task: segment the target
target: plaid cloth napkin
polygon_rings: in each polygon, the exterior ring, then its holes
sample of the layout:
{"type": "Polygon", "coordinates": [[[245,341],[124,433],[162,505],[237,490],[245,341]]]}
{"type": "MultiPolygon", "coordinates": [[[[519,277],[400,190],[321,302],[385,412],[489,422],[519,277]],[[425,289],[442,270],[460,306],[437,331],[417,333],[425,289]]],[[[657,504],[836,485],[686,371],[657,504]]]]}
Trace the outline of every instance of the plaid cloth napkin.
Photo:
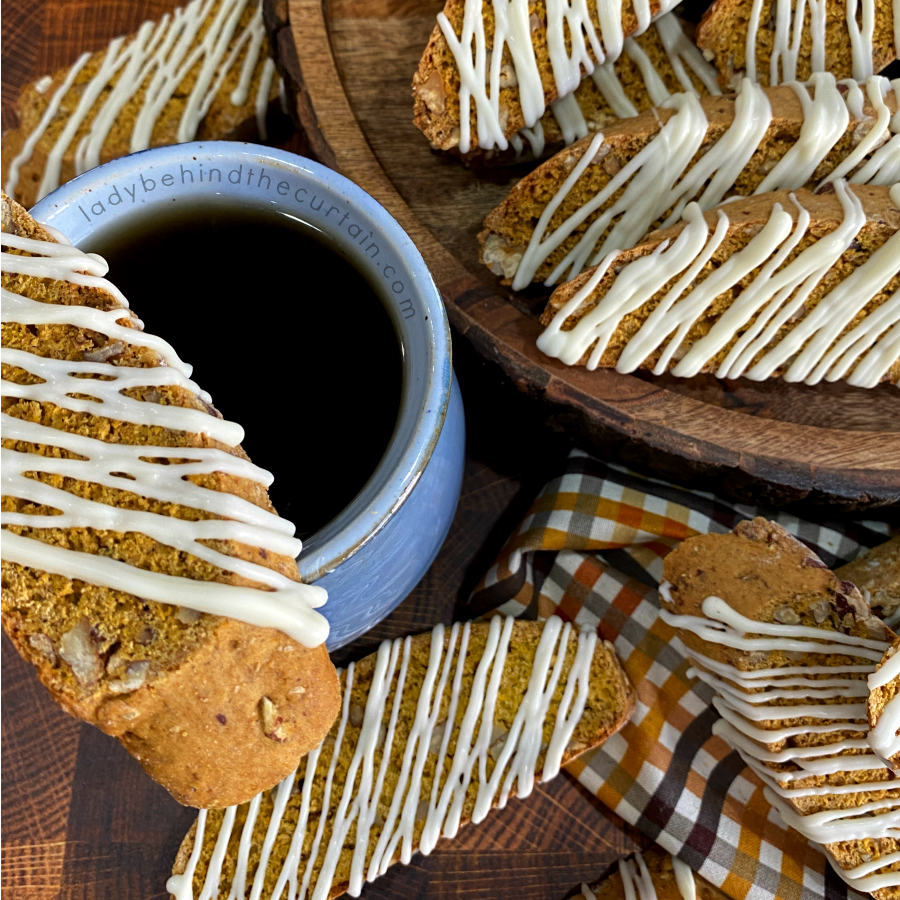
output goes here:
{"type": "Polygon", "coordinates": [[[890,537],[887,524],[880,522],[811,523],[785,513],[725,502],[708,493],[693,492],[597,460],[578,450],[572,452],[562,473],[548,483],[470,600],[474,612],[485,615],[497,612],[528,618],[545,618],[555,613],[611,640],[637,690],[636,710],[630,722],[601,748],[571,763],[567,770],[608,807],[737,900],[834,900],[860,897],[831,868],[821,851],[785,825],[763,796],[762,782],[711,728],[718,715],[711,705],[712,689],[685,676],[689,665],[673,630],[659,619],[658,587],[665,555],[682,540],[697,533],[726,532],[742,519],[764,514],[807,543],[833,569],[890,537]]]}

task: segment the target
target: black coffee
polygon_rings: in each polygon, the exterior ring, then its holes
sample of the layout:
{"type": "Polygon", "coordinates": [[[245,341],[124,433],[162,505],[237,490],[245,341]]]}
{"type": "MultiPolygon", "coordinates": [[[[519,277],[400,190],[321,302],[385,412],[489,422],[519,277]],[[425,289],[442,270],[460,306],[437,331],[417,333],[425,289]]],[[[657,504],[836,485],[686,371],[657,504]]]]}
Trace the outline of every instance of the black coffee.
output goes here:
{"type": "Polygon", "coordinates": [[[164,337],[194,369],[192,378],[209,393],[223,415],[246,428],[243,446],[254,462],[276,475],[270,494],[278,513],[297,525],[297,535],[304,538],[323,527],[353,500],[379,463],[391,437],[399,411],[402,367],[398,338],[385,307],[369,282],[347,259],[321,241],[316,230],[294,218],[263,209],[236,206],[222,197],[187,203],[175,200],[165,214],[150,213],[125,227],[107,227],[80,246],[108,260],[110,280],[121,289],[148,332],[164,337]]]}

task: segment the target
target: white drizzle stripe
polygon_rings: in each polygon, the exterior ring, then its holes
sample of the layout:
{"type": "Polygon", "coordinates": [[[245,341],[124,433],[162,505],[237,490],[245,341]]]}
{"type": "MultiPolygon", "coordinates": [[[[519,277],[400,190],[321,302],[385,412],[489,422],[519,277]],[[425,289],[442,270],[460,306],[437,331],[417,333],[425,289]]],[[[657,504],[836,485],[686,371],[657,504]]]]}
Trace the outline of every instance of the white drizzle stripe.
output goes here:
{"type": "Polygon", "coordinates": [[[321,604],[323,588],[300,584],[271,592],[219,583],[198,581],[145,570],[108,558],[49,545],[38,540],[24,537],[5,530],[2,539],[3,558],[8,562],[123,592],[156,602],[185,606],[205,613],[237,619],[259,627],[278,629],[305,646],[314,647],[324,642],[328,633],[328,622],[312,606],[321,604]]]}
{"type": "MultiPolygon", "coordinates": [[[[744,79],[738,87],[733,122],[720,139],[691,166],[710,124],[695,94],[675,94],[659,105],[675,111],[649,143],[613,177],[606,186],[547,235],[550,220],[590,164],[603,158],[604,137],[600,131],[542,212],[513,278],[513,290],[526,288],[549,256],[596,212],[601,212],[545,280],[547,286],[573,278],[586,267],[597,265],[611,249],[628,250],[671,209],[661,227],[673,224],[692,199],[705,211],[719,205],[755,152],[771,123],[772,111],[763,87],[744,79]],[[624,186],[622,195],[608,207],[609,200],[624,186]]],[[[847,95],[842,94],[832,74],[820,72],[806,85],[792,84],[805,112],[798,140],[753,193],[798,188],[806,184],[849,126],[850,116],[863,117],[862,92],[842,83],[847,95]]],[[[889,184],[894,172],[900,172],[900,146],[890,140],[900,128],[896,114],[892,120],[884,96],[892,89],[899,104],[898,84],[874,75],[866,85],[866,94],[877,111],[874,126],[826,180],[847,176],[854,183],[889,184]]]]}
{"type": "MultiPolygon", "coordinates": [[[[228,446],[236,446],[243,440],[244,432],[241,426],[199,410],[138,400],[121,392],[131,388],[176,385],[190,390],[182,374],[172,367],[151,368],[111,366],[107,363],[73,362],[40,357],[28,352],[4,349],[0,355],[2,362],[19,367],[43,379],[43,383],[27,385],[4,380],[3,395],[12,398],[49,402],[72,411],[101,415],[107,418],[137,424],[149,424],[177,431],[201,433],[228,446]],[[80,376],[106,376],[107,380],[80,376]],[[73,397],[77,393],[94,399],[73,397]]],[[[2,320],[20,322],[26,318],[29,324],[37,324],[28,309],[23,310],[13,308],[15,318],[2,320]]],[[[86,307],[68,307],[40,304],[55,309],[86,309],[86,307]]]]}
{"type": "MultiPolygon", "coordinates": [[[[519,90],[519,99],[526,127],[533,128],[546,110],[544,89],[532,41],[532,23],[527,0],[493,0],[494,32],[490,51],[487,42],[481,0],[466,0],[461,33],[458,37],[444,12],[438,13],[437,22],[455,59],[460,78],[460,152],[468,153],[472,145],[470,130],[470,103],[475,102],[477,145],[487,150],[497,147],[503,151],[509,146],[504,132],[507,110],[500,110],[501,68],[507,55],[511,60],[519,90]]],[[[546,6],[546,30],[547,50],[558,97],[565,97],[576,89],[584,73],[592,73],[597,65],[616,60],[623,50],[622,0],[576,0],[572,3],[561,0],[549,0],[546,6]],[[591,21],[590,4],[595,8],[600,28],[598,33],[591,21]]],[[[643,33],[651,24],[651,0],[635,0],[633,7],[638,23],[636,34],[643,33]]],[[[658,14],[665,14],[675,3],[663,0],[658,14]]]]}
{"type": "MultiPolygon", "coordinates": [[[[712,704],[723,717],[713,725],[713,732],[733,747],[765,784],[765,795],[787,824],[812,841],[822,844],[900,836],[900,797],[878,797],[883,791],[900,792],[900,779],[892,775],[886,778],[883,759],[868,750],[873,738],[859,704],[852,701],[860,686],[869,687],[859,676],[866,675],[876,683],[891,675],[876,675],[870,648],[878,643],[886,651],[889,643],[857,638],[834,631],[801,626],[760,623],[740,616],[719,598],[710,597],[702,602],[703,618],[660,611],[661,618],[673,627],[736,650],[749,650],[740,638],[748,633],[764,635],[754,649],[759,652],[800,652],[830,654],[871,659],[867,667],[851,664],[800,666],[748,671],[709,658],[692,650],[689,654],[702,665],[726,677],[729,683],[751,690],[760,687],[770,692],[769,722],[783,723],[788,709],[805,717],[830,719],[829,724],[760,728],[752,723],[761,716],[747,716],[763,694],[744,694],[745,702],[738,701],[736,688],[722,689],[712,704]],[[848,807],[801,815],[786,801],[835,795],[850,798],[848,807]],[[849,703],[815,703],[824,695],[822,673],[846,680],[849,703]],[[824,735],[827,742],[808,747],[777,747],[781,742],[800,735],[824,735]],[[853,773],[853,781],[839,785],[803,783],[807,780],[839,773],[853,773]],[[799,706],[776,705],[788,685],[793,687],[799,706]],[[805,670],[807,678],[794,677],[805,670]],[[797,767],[785,772],[784,764],[797,767]]],[[[857,889],[865,891],[900,885],[900,872],[879,872],[900,858],[900,854],[891,854],[844,872],[836,863],[835,869],[857,889]]],[[[691,670],[719,691],[723,684],[706,673],[691,670]]],[[[660,595],[671,603],[670,584],[661,584],[660,595]]]]}
{"type": "MultiPolygon", "coordinates": [[[[715,70],[685,33],[682,23],[674,13],[666,13],[654,21],[649,30],[657,32],[668,60],[682,89],[697,94],[691,74],[701,82],[706,94],[715,95],[722,94],[717,83],[715,70]]],[[[621,118],[636,116],[639,112],[627,95],[616,69],[617,61],[608,61],[596,67],[590,76],[614,115],[621,118]]],[[[661,105],[670,95],[662,76],[634,36],[625,39],[622,56],[631,59],[637,67],[652,105],[661,105]]],[[[573,92],[550,103],[550,114],[556,119],[562,133],[564,143],[568,145],[588,134],[590,130],[573,92]]],[[[526,128],[519,131],[518,136],[528,141],[535,157],[539,158],[544,153],[544,130],[539,120],[532,129],[526,128]]]]}
{"type": "MultiPolygon", "coordinates": [[[[272,474],[244,459],[215,448],[180,448],[108,443],[94,438],[73,434],[1,413],[3,438],[61,448],[86,459],[82,460],[37,456],[31,466],[22,466],[23,471],[40,471],[127,490],[159,501],[176,503],[219,516],[266,529],[283,536],[292,536],[295,529],[292,523],[234,494],[207,489],[187,480],[187,476],[223,473],[255,481],[267,487],[273,482],[272,474]],[[168,459],[167,465],[157,465],[152,459],[168,459]]],[[[19,456],[32,458],[28,453],[19,456]]]]}
{"type": "MultiPolygon", "coordinates": [[[[296,556],[302,547],[291,524],[237,496],[204,488],[185,480],[189,476],[220,472],[271,485],[272,475],[244,460],[218,449],[116,444],[48,427],[2,413],[3,439],[60,448],[81,459],[62,459],[3,448],[1,453],[3,495],[57,510],[57,514],[1,513],[3,558],[9,562],[139,596],[147,600],[190,607],[204,613],[232,617],[261,627],[275,627],[306,646],[319,646],[329,634],[327,620],[314,610],[326,601],[324,589],[298,583],[268,567],[218,551],[202,541],[228,541],[282,555],[296,556]],[[196,557],[261,588],[197,581],[141,569],[113,559],[54,546],[8,531],[8,525],[29,528],[90,528],[121,533],[137,533],[196,557]],[[147,498],[194,507],[218,517],[193,521],[95,501],[27,476],[34,471],[137,493],[147,498]]],[[[230,447],[238,444],[244,429],[203,411],[136,400],[121,393],[127,388],[176,385],[208,402],[208,398],[189,377],[190,370],[167,343],[140,330],[116,325],[115,318],[127,317],[139,325],[121,296],[122,307],[107,312],[87,307],[42,303],[4,289],[1,321],[29,325],[44,322],[60,322],[98,331],[134,344],[159,350],[172,365],[148,368],[116,366],[111,363],[57,360],[6,347],[0,353],[0,360],[42,379],[40,384],[24,385],[2,380],[3,398],[25,399],[139,425],[206,434],[230,447]]],[[[109,289],[106,262],[98,256],[81,254],[73,246],[3,234],[2,244],[41,256],[27,257],[4,252],[0,258],[1,271],[109,289]]]]}
{"type": "MultiPolygon", "coordinates": [[[[889,760],[900,752],[900,701],[900,693],[897,693],[885,704],[868,736],[868,740],[873,750],[885,760],[889,760]]],[[[900,652],[895,651],[892,656],[886,657],[878,669],[869,676],[867,687],[871,690],[882,689],[900,677],[900,652]]]]}
{"type": "MultiPolygon", "coordinates": [[[[263,841],[263,854],[285,826],[283,798],[302,781],[299,817],[291,834],[288,852],[276,879],[272,900],[323,900],[328,896],[342,850],[355,823],[357,834],[352,855],[349,894],[357,897],[364,883],[382,874],[396,855],[409,862],[415,824],[425,822],[418,849],[427,856],[440,834],[451,837],[459,827],[463,801],[476,771],[479,779],[474,820],[481,819],[492,803],[504,803],[514,784],[520,797],[531,791],[552,695],[558,685],[573,627],[554,617],[547,619],[539,642],[527,690],[508,733],[495,739],[495,710],[514,622],[513,617],[495,617],[490,621],[484,654],[478,662],[452,754],[448,748],[462,694],[462,684],[472,624],[437,625],[432,634],[426,671],[419,686],[407,684],[411,645],[410,638],[381,643],[358,735],[343,782],[335,779],[336,767],[346,736],[355,666],[351,664],[346,671],[342,710],[325,776],[323,801],[309,856],[303,860],[303,846],[308,836],[311,798],[323,748],[317,748],[308,759],[301,780],[298,769],[275,790],[275,806],[263,841]],[[397,716],[405,691],[419,691],[412,726],[403,748],[400,770],[378,841],[367,865],[368,837],[384,796],[386,768],[394,764],[397,716]],[[427,758],[435,754],[435,772],[449,771],[443,782],[436,780],[430,793],[424,796],[422,782],[427,758]],[[486,768],[490,747],[504,743],[490,778],[486,768]],[[446,724],[438,721],[449,684],[446,724]],[[313,868],[321,859],[321,868],[310,893],[313,868]],[[334,792],[338,793],[333,820],[328,816],[334,792]],[[332,822],[331,835],[325,841],[326,819],[332,822]],[[383,754],[376,772],[375,759],[380,746],[383,754]]],[[[562,695],[574,696],[589,677],[597,635],[581,633],[562,695]]],[[[256,815],[249,816],[238,847],[235,872],[228,898],[244,898],[250,873],[251,841],[256,815]]],[[[193,882],[205,833],[199,820],[194,848],[183,874],[170,877],[166,887],[179,900],[194,900],[193,882]]],[[[555,718],[550,746],[562,736],[570,738],[579,703],[578,696],[567,716],[562,705],[555,718]]],[[[223,860],[214,854],[202,888],[219,883],[223,860]]],[[[254,873],[251,900],[256,900],[267,873],[265,860],[254,873]]],[[[224,822],[229,837],[218,836],[216,846],[231,836],[231,823],[224,822]]],[[[553,777],[545,768],[541,781],[553,777]]],[[[258,809],[261,794],[253,800],[258,809]]]]}
{"type": "Polygon", "coordinates": [[[672,856],[672,859],[676,885],[683,900],[696,900],[697,896],[696,887],[696,883],[693,871],[687,864],[677,857],[672,856]]]}
{"type": "MultiPolygon", "coordinates": [[[[868,221],[861,203],[842,180],[834,185],[844,213],[840,227],[806,247],[789,264],[784,262],[807,233],[811,217],[792,194],[797,222],[776,202],[764,227],[699,285],[694,280],[726,236],[729,223],[727,204],[717,212],[717,226],[712,236],[699,206],[692,202],[684,212],[685,227],[671,245],[664,241],[650,254],[623,266],[603,298],[569,330],[563,331],[564,322],[588,300],[619,254],[612,252],[558,312],[537,341],[539,350],[572,366],[590,350],[586,367],[596,369],[620,322],[680,275],[619,354],[616,371],[632,372],[657,350],[663,350],[652,370],[656,375],[666,371],[679,349],[682,357],[670,370],[679,378],[699,374],[731,341],[735,341],[714,373],[719,377],[765,380],[783,366],[785,381],[813,384],[842,378],[859,387],[874,387],[897,359],[900,346],[900,297],[895,293],[842,336],[866,306],[900,270],[900,232],[893,235],[807,312],[804,303],[868,221]],[[719,296],[746,280],[754,270],[758,271],[705,335],[685,349],[681,347],[690,329],[719,296]],[[784,335],[779,332],[789,322],[796,323],[784,335]]],[[[900,188],[891,192],[892,202],[900,201],[900,188]]]]}
{"type": "MultiPolygon", "coordinates": [[[[194,140],[198,127],[245,47],[238,85],[228,97],[233,107],[246,104],[252,77],[258,66],[265,34],[260,5],[236,39],[235,32],[249,0],[194,0],[185,7],[163,16],[159,23],[145,22],[126,46],[124,37],[112,40],[95,75],[83,86],[79,102],[50,150],[37,199],[58,187],[63,156],[92,111],[97,112],[75,150],[75,168],[78,175],[100,164],[103,145],[123,109],[144,85],[144,100],[136,116],[130,139],[130,153],[149,148],[153,131],[163,109],[195,66],[200,67],[188,93],[178,127],[177,142],[194,140]],[[101,95],[116,81],[101,103],[101,95]]],[[[48,105],[44,115],[11,165],[5,192],[14,195],[21,165],[31,158],[34,148],[59,110],[62,101],[91,55],[86,52],[76,61],[48,105]]],[[[254,107],[261,138],[265,140],[265,110],[275,64],[266,59],[254,107]]]]}
{"type": "MultiPolygon", "coordinates": [[[[827,0],[809,0],[808,5],[810,19],[808,27],[804,19],[807,9],[807,0],[798,0],[793,8],[790,0],[775,0],[770,16],[774,29],[774,38],[768,73],[769,85],[796,80],[799,57],[803,39],[808,33],[811,43],[810,67],[813,73],[826,71],[826,58],[827,0]]],[[[847,0],[845,20],[848,29],[851,53],[852,77],[860,82],[874,73],[874,50],[873,41],[876,12],[875,0],[863,0],[859,15],[857,0],[847,0]],[[857,21],[858,14],[862,22],[861,29],[857,21]]],[[[754,80],[758,78],[758,66],[756,57],[762,0],[753,1],[745,42],[746,76],[754,80]]],[[[895,47],[900,47],[900,28],[897,24],[900,8],[899,0],[893,0],[895,47]]]]}

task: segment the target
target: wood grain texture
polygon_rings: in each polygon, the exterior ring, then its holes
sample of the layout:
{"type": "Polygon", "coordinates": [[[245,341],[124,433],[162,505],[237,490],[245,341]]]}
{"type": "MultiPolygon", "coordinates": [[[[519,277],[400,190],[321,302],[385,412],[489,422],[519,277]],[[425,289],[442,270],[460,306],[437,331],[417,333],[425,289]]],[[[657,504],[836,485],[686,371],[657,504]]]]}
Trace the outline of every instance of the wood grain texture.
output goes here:
{"type": "Polygon", "coordinates": [[[276,35],[284,72],[295,88],[297,113],[315,155],[361,185],[383,203],[410,233],[434,273],[457,333],[465,337],[514,384],[536,400],[536,414],[551,419],[574,439],[606,456],[615,455],[629,463],[737,497],[782,505],[800,502],[851,509],[897,503],[900,498],[900,393],[886,384],[870,392],[841,385],[760,384],[741,380],[722,382],[710,376],[682,379],[569,368],[540,354],[534,343],[540,329],[534,314],[544,304],[540,296],[512,297],[478,260],[475,237],[485,214],[502,200],[522,172],[497,170],[477,175],[449,156],[434,153],[412,123],[410,82],[441,5],[439,0],[371,1],[347,0],[266,0],[268,24],[276,35]]]}

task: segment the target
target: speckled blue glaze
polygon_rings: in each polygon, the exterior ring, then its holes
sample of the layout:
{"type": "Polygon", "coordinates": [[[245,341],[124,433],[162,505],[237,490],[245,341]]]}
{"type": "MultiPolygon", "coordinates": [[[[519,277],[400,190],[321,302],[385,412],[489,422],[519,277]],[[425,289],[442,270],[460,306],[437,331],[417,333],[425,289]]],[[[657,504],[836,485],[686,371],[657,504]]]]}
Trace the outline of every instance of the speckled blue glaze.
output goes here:
{"type": "MultiPolygon", "coordinates": [[[[459,496],[464,460],[464,417],[461,397],[452,370],[449,325],[439,293],[417,248],[392,216],[375,200],[343,176],[303,157],[270,148],[234,142],[197,142],[148,150],[112,161],[69,182],[38,203],[31,212],[36,219],[62,231],[76,246],[95,232],[139,212],[156,211],[204,194],[217,194],[300,218],[324,232],[380,290],[403,349],[403,389],[398,424],[384,457],[357,497],[339,516],[306,541],[297,563],[305,581],[315,581],[330,592],[322,611],[332,626],[328,646],[335,650],[372,627],[398,605],[423,576],[447,534],[459,496]]],[[[314,477],[316,473],[300,472],[297,477],[314,477]]]]}

